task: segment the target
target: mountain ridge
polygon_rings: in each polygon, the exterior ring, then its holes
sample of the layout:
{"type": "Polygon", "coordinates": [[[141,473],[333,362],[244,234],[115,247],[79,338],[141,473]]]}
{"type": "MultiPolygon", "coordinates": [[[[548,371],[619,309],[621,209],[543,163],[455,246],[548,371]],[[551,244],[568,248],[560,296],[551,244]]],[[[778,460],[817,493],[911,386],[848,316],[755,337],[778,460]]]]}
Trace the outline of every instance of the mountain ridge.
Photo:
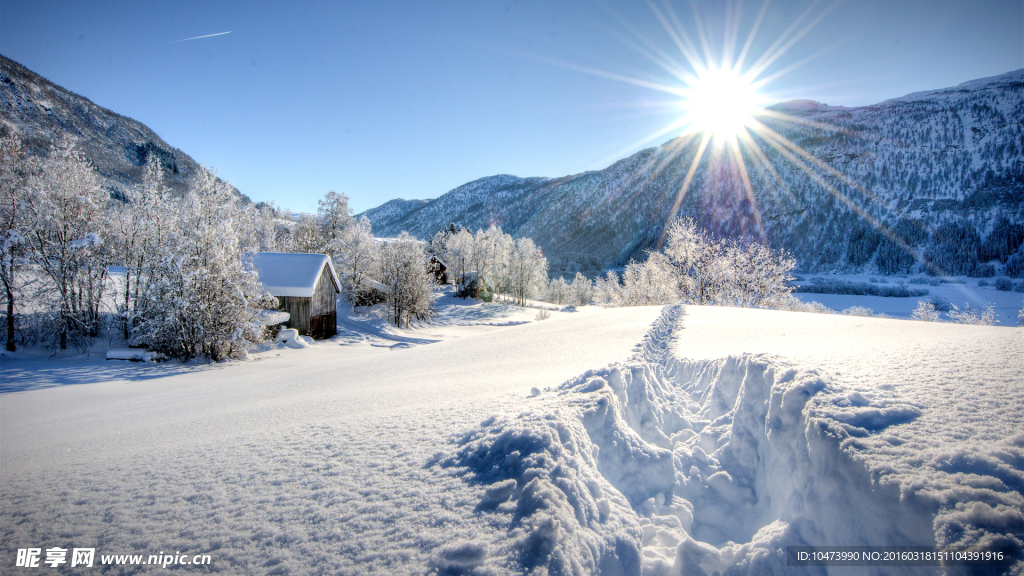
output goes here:
{"type": "MultiPolygon", "coordinates": [[[[182,151],[169,145],[145,124],[112,111],[50,81],[0,53],[0,136],[6,136],[13,130],[21,134],[30,154],[45,157],[50,146],[61,138],[71,138],[96,169],[102,185],[114,197],[122,197],[127,189],[138,186],[142,178],[142,167],[151,155],[156,155],[164,172],[166,184],[177,194],[183,194],[191,177],[200,167],[199,163],[182,151]]],[[[248,197],[231,187],[240,198],[249,202],[248,197]]]]}
{"type": "MultiPolygon", "coordinates": [[[[1020,122],[1024,112],[1024,69],[951,87],[914,93],[869,106],[849,108],[802,100],[779,103],[769,109],[786,114],[792,122],[766,116],[761,122],[799,148],[772,147],[773,137],[754,135],[760,153],[748,148],[740,151],[754,192],[748,197],[735,163],[701,161],[678,213],[693,218],[717,237],[761,239],[795,254],[802,270],[877,270],[884,274],[924,272],[961,256],[972,264],[944,266],[943,271],[987,275],[1014,255],[1003,250],[990,259],[983,245],[994,232],[1010,226],[1015,252],[1018,226],[1024,225],[1024,136],[1020,122]],[[912,258],[901,257],[892,250],[902,242],[913,249],[912,258]]],[[[698,147],[697,140],[680,137],[621,159],[604,169],[556,178],[524,178],[508,175],[485,177],[463,185],[435,199],[366,210],[376,234],[393,235],[405,230],[424,239],[451,222],[472,229],[497,224],[515,236],[532,236],[560,272],[618,267],[656,245],[698,147]]],[[[711,145],[709,156],[727,157],[711,145]]]]}

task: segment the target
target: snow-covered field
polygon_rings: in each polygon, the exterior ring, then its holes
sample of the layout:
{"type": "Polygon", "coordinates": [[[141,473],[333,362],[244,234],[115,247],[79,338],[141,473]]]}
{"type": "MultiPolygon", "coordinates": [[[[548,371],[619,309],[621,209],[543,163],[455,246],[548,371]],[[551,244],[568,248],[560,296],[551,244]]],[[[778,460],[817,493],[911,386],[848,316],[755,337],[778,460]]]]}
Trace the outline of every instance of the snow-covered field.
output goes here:
{"type": "MultiPolygon", "coordinates": [[[[436,321],[399,332],[372,314],[342,318],[338,337],[297,350],[273,343],[243,362],[202,365],[135,363],[90,358],[48,359],[22,354],[0,356],[0,569],[13,572],[17,548],[95,547],[97,556],[111,554],[211,554],[209,567],[167,567],[166,572],[205,571],[246,574],[577,574],[826,573],[826,569],[786,568],[787,545],[1000,544],[1024,542],[1024,329],[718,307],[583,308],[536,322],[537,310],[444,299],[436,321]]],[[[99,573],[165,573],[156,566],[105,566],[99,573]]],[[[878,573],[870,568],[836,568],[831,574],[878,573]]],[[[934,573],[934,569],[906,568],[907,573],[934,573]]]]}
{"type": "MultiPolygon", "coordinates": [[[[833,310],[840,312],[854,306],[864,307],[876,314],[882,314],[895,318],[910,319],[919,300],[926,300],[937,297],[961,309],[969,306],[977,311],[991,305],[995,314],[995,318],[1001,326],[1016,326],[1018,314],[1024,304],[1024,293],[997,290],[993,284],[995,280],[958,277],[951,283],[940,283],[936,286],[928,284],[908,283],[909,278],[889,277],[874,277],[866,275],[828,275],[820,276],[820,278],[850,283],[872,284],[881,288],[893,288],[903,281],[909,290],[928,290],[927,296],[907,297],[890,297],[859,295],[804,293],[794,293],[795,297],[805,302],[816,301],[833,310]],[[979,286],[980,281],[988,285],[979,286]]],[[[797,284],[809,284],[814,275],[809,275],[797,284]]],[[[947,316],[943,315],[942,320],[947,321],[947,316]]]]}

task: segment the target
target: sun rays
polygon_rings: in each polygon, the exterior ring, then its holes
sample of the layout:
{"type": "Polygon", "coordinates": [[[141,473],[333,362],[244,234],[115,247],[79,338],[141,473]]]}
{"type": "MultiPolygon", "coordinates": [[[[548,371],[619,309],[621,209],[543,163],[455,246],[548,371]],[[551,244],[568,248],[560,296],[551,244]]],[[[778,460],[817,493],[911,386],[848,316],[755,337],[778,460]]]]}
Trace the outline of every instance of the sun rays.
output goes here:
{"type": "MultiPolygon", "coordinates": [[[[741,3],[727,3],[722,47],[716,51],[697,4],[690,4],[692,11],[690,20],[697,42],[668,1],[659,5],[649,2],[650,8],[682,56],[683,64],[672,58],[660,57],[654,62],[681,80],[683,86],[670,91],[679,96],[682,116],[679,122],[684,136],[690,135],[701,138],[686,175],[677,193],[668,216],[669,222],[677,215],[702,162],[726,162],[740,184],[742,197],[751,207],[757,237],[764,241],[765,232],[748,163],[763,171],[783,195],[793,196],[762,148],[773,149],[818,183],[825,183],[814,171],[830,169],[761,120],[798,124],[811,124],[816,128],[841,130],[819,122],[809,122],[776,110],[766,110],[765,106],[771,99],[761,91],[768,85],[808,60],[776,70],[771,68],[836,5],[815,14],[813,3],[777,38],[760,54],[755,54],[755,37],[768,12],[768,1],[762,5],[740,46],[741,3]],[[709,148],[717,153],[708,155],[709,148]]],[[[833,195],[844,196],[830,184],[826,189],[833,195]]],[[[660,249],[664,241],[664,232],[654,248],[660,249]]],[[[856,207],[848,198],[841,199],[847,206],[856,207]]]]}
{"type": "MultiPolygon", "coordinates": [[[[795,196],[766,151],[783,160],[902,249],[917,256],[915,251],[866,209],[867,203],[877,200],[873,194],[860,184],[784,136],[779,126],[797,126],[860,138],[865,136],[844,128],[786,113],[778,108],[765,108],[773,99],[769,85],[842,43],[845,39],[807,55],[790,52],[841,0],[821,8],[817,2],[811,2],[778,37],[761,43],[768,46],[759,52],[757,35],[769,12],[769,1],[762,2],[744,38],[741,34],[742,2],[730,1],[725,6],[724,30],[718,47],[696,2],[688,3],[691,13],[682,19],[667,0],[648,0],[648,6],[675,48],[669,51],[619,18],[629,36],[617,33],[621,40],[678,81],[674,84],[606,73],[600,76],[661,91],[678,98],[679,118],[634,144],[638,146],[675,133],[681,137],[669,147],[670,158],[694,150],[682,183],[676,193],[663,230],[677,216],[702,164],[728,172],[738,182],[737,201],[750,207],[752,229],[743,231],[765,242],[766,233],[750,169],[756,169],[774,193],[795,201],[795,196]],[[863,197],[856,200],[841,190],[836,183],[863,197]]],[[[662,158],[645,179],[650,180],[670,164],[662,158]]],[[[663,231],[654,248],[660,250],[666,238],[663,231]]],[[[887,212],[886,205],[874,204],[887,212]]]]}

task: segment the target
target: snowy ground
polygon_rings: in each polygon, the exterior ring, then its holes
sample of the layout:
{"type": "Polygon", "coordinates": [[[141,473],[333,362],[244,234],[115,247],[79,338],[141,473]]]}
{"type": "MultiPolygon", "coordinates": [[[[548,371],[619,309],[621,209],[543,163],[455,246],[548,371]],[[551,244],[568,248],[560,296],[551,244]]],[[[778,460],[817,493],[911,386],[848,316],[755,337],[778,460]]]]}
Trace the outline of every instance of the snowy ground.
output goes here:
{"type": "MultiPolygon", "coordinates": [[[[570,574],[826,573],[785,567],[784,546],[802,544],[889,544],[1016,543],[1024,537],[1024,329],[714,307],[584,308],[535,322],[537,310],[447,299],[437,320],[399,331],[371,313],[343,319],[338,337],[300,350],[271,345],[245,362],[193,365],[1,356],[0,365],[0,572],[12,572],[18,547],[95,547],[98,554],[212,554],[208,571],[245,574],[570,574]]],[[[160,567],[106,566],[99,573],[164,572],[160,567]]],[[[834,574],[876,573],[870,569],[844,568],[834,574]]],[[[172,566],[166,573],[199,570],[172,566]]]]}
{"type": "MultiPolygon", "coordinates": [[[[993,306],[1000,326],[1016,326],[1018,314],[1024,304],[1024,293],[998,290],[993,286],[994,278],[982,279],[957,277],[953,283],[940,283],[936,286],[925,284],[910,284],[910,278],[858,275],[829,275],[817,277],[847,282],[871,284],[881,287],[893,287],[902,281],[909,290],[928,290],[929,295],[916,297],[891,297],[806,293],[794,293],[795,297],[805,302],[816,301],[833,310],[840,312],[854,306],[866,307],[876,314],[882,314],[895,318],[910,319],[919,300],[939,297],[963,310],[968,305],[978,311],[989,305],[993,306]],[[979,286],[980,280],[990,285],[979,286]],[[877,282],[871,283],[873,277],[877,282]]],[[[797,285],[810,284],[815,275],[806,275],[797,285]]],[[[941,320],[949,320],[944,313],[941,320]]],[[[1013,280],[1018,285],[1022,280],[1013,280]]]]}

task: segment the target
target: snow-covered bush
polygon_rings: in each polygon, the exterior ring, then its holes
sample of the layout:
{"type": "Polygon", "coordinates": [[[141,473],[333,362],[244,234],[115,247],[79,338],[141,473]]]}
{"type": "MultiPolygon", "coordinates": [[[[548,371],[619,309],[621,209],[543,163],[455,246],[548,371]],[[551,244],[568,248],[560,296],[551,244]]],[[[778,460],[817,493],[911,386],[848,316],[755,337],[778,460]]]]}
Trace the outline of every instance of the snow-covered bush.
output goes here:
{"type": "Polygon", "coordinates": [[[919,300],[916,308],[912,313],[912,318],[915,320],[936,322],[940,320],[940,314],[933,303],[925,300],[919,300]]]}
{"type": "Polygon", "coordinates": [[[797,312],[806,312],[822,314],[835,314],[835,311],[816,301],[806,302],[800,300],[790,295],[786,295],[776,300],[772,307],[773,309],[797,312]]]}
{"type": "Polygon", "coordinates": [[[1004,291],[1011,291],[1013,288],[1013,282],[1009,278],[1001,277],[996,279],[994,284],[997,290],[1004,291]]]}
{"type": "Polygon", "coordinates": [[[952,306],[948,299],[938,295],[933,295],[924,300],[929,303],[939,312],[947,312],[951,310],[952,306]]]}
{"type": "Polygon", "coordinates": [[[994,308],[992,304],[987,305],[980,311],[974,308],[969,303],[964,306],[963,311],[954,304],[948,314],[952,322],[961,324],[984,325],[992,325],[996,323],[994,308]]]}
{"type": "Polygon", "coordinates": [[[874,316],[874,312],[870,309],[865,307],[859,306],[853,306],[846,309],[841,312],[842,314],[850,316],[858,316],[869,317],[874,316]]]}
{"type": "Polygon", "coordinates": [[[535,317],[535,320],[539,321],[548,319],[550,316],[550,311],[545,308],[541,308],[535,317]]]}

